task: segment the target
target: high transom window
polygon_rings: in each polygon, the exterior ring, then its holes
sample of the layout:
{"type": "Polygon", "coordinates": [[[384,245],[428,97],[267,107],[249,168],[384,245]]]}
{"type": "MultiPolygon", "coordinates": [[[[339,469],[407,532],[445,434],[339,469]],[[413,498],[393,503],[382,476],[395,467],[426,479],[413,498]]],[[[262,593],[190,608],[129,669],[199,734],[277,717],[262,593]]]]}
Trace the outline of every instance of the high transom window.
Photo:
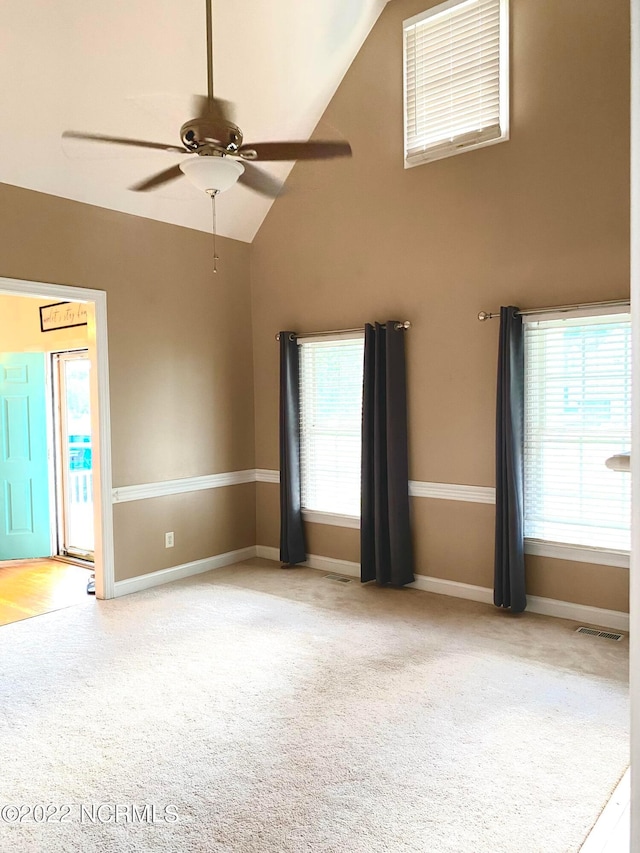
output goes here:
{"type": "Polygon", "coordinates": [[[448,0],[404,22],[405,167],[463,152],[471,149],[508,139],[508,0],[448,0]]]}

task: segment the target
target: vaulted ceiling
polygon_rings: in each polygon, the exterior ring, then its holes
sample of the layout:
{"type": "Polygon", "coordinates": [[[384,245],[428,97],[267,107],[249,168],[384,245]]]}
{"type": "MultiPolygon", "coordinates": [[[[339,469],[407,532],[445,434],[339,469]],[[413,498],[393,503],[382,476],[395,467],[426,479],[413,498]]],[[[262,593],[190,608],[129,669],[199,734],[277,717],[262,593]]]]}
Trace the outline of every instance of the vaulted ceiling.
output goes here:
{"type": "MultiPolygon", "coordinates": [[[[2,7],[2,45],[0,51],[0,181],[107,208],[201,230],[211,230],[210,200],[182,179],[150,193],[133,193],[127,187],[149,175],[177,162],[181,156],[162,151],[143,152],[60,140],[63,130],[70,129],[177,143],[180,125],[189,117],[188,94],[206,92],[205,0],[111,0],[102,4],[89,0],[4,0],[2,7]]],[[[387,0],[214,0],[214,43],[215,95],[235,103],[235,118],[248,142],[308,138],[387,0]]],[[[218,233],[251,242],[272,202],[239,185],[218,198],[218,233]]],[[[283,181],[293,164],[264,166],[283,181]]],[[[340,128],[320,127],[323,137],[341,139],[340,128]]]]}

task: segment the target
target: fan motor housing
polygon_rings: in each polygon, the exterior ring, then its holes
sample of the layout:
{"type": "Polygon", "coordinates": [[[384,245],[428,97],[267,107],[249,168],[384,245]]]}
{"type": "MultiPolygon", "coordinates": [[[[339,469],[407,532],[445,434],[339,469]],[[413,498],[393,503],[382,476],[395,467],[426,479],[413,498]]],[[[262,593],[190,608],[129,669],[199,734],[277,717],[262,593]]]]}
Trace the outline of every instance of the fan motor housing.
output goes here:
{"type": "Polygon", "coordinates": [[[217,120],[205,117],[190,120],[181,127],[180,133],[181,139],[186,148],[196,151],[204,147],[212,147],[232,152],[237,150],[241,146],[243,138],[241,130],[232,122],[217,120]]]}

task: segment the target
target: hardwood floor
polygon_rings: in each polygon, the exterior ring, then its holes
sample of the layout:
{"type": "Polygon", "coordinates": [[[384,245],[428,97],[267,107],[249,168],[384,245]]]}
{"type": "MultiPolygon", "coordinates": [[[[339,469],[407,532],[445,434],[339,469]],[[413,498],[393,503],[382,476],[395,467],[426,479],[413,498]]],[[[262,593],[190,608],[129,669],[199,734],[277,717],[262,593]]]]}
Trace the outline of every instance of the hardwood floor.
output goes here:
{"type": "Polygon", "coordinates": [[[94,597],[87,595],[86,585],[92,570],[78,566],[49,559],[0,562],[0,626],[70,606],[91,601],[94,597]]]}

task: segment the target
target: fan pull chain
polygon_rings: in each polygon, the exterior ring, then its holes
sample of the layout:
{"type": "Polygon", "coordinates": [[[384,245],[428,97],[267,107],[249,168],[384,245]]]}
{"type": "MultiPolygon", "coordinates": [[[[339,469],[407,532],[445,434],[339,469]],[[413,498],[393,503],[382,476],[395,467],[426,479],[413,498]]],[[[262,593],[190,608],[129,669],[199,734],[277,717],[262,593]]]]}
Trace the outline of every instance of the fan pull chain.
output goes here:
{"type": "Polygon", "coordinates": [[[219,191],[215,190],[208,190],[212,203],[212,213],[213,235],[213,273],[217,274],[217,260],[220,258],[217,256],[216,243],[217,236],[216,215],[216,197],[219,191]]]}

